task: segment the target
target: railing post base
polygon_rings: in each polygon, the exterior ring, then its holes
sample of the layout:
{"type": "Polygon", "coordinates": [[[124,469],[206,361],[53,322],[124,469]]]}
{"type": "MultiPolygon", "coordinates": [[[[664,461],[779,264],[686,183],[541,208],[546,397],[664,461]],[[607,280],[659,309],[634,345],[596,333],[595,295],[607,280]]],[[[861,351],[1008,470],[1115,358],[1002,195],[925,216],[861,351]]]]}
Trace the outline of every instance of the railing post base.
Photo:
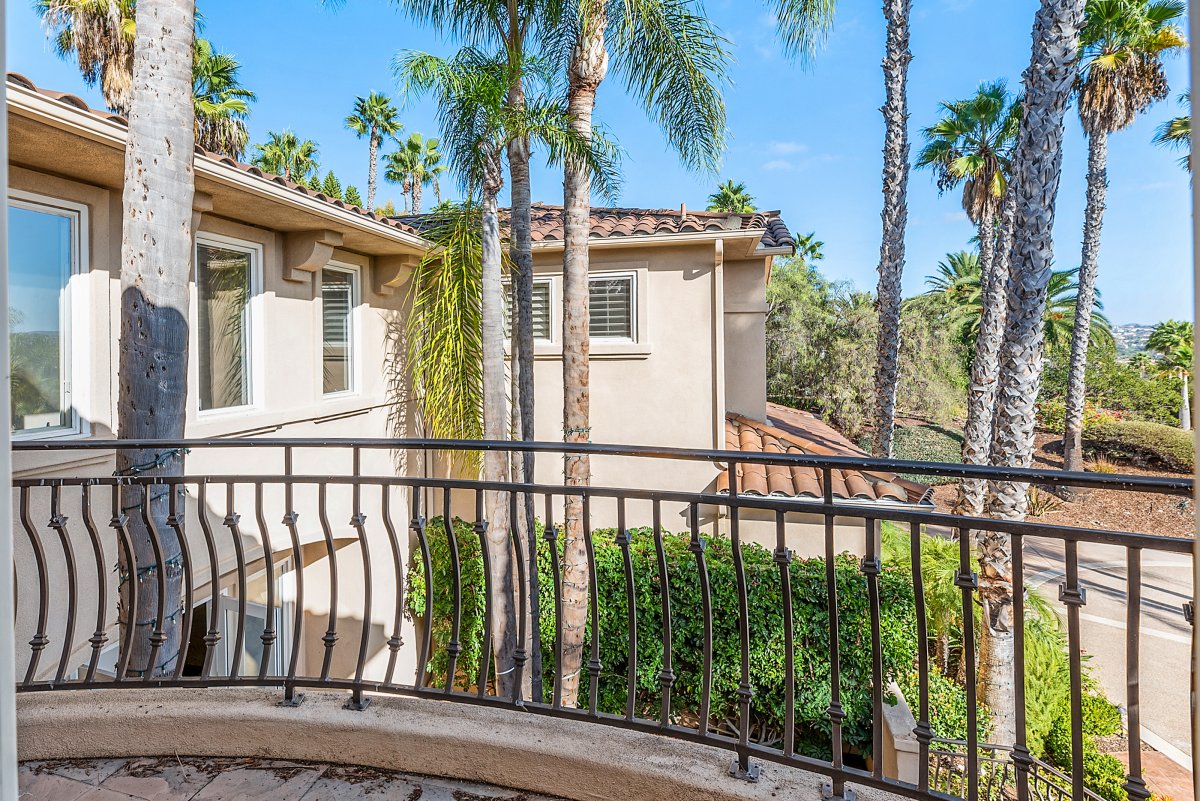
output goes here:
{"type": "Polygon", "coordinates": [[[370,705],[371,699],[362,695],[359,693],[355,693],[349,698],[343,706],[344,709],[355,711],[363,711],[370,705]]]}
{"type": "Polygon", "coordinates": [[[750,782],[758,782],[760,778],[760,766],[748,760],[744,768],[739,758],[735,758],[731,764],[729,770],[729,774],[736,778],[750,782]]]}
{"type": "Polygon", "coordinates": [[[824,801],[857,801],[857,794],[851,789],[845,788],[843,784],[841,795],[835,795],[834,784],[832,781],[827,781],[822,784],[821,792],[821,796],[824,801]]]}
{"type": "Polygon", "coordinates": [[[290,691],[285,694],[284,698],[279,701],[277,705],[281,707],[291,708],[298,707],[305,701],[305,694],[301,693],[295,693],[290,691]]]}

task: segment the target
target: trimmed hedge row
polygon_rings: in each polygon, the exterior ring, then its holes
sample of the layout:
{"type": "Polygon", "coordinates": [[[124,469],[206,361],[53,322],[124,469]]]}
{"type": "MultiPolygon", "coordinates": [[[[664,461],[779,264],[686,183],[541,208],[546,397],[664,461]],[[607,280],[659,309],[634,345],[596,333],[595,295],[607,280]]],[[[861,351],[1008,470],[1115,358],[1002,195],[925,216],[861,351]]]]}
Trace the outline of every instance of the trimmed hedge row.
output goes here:
{"type": "Polygon", "coordinates": [[[1121,460],[1148,467],[1159,467],[1182,472],[1189,472],[1193,469],[1194,457],[1192,433],[1178,428],[1144,421],[1120,421],[1103,423],[1084,431],[1085,446],[1089,451],[1114,460],[1121,460]]]}
{"type": "MultiPolygon", "coordinates": [[[[793,559],[789,568],[794,615],[795,705],[798,751],[827,758],[830,752],[828,710],[831,686],[825,561],[793,559]]],[[[750,610],[750,675],[754,692],[751,704],[756,739],[770,741],[783,735],[785,714],[785,643],[780,570],[768,549],[749,543],[742,548],[750,610]]],[[[866,580],[855,558],[845,553],[836,559],[841,677],[841,702],[847,715],[842,728],[846,744],[868,754],[871,747],[871,623],[866,580]]],[[[672,706],[676,718],[693,726],[702,691],[704,626],[697,563],[686,536],[668,534],[663,537],[671,607],[673,687],[672,706]]],[[[593,532],[599,606],[601,672],[597,705],[602,712],[625,712],[629,658],[627,594],[623,555],[612,529],[593,532]]],[[[737,722],[741,657],[735,572],[728,538],[708,539],[705,555],[712,596],[713,656],[711,718],[714,728],[737,722]]],[[[657,719],[661,703],[659,678],[663,663],[661,581],[652,530],[632,529],[629,550],[633,569],[638,643],[635,708],[640,716],[657,719]]],[[[455,685],[463,689],[475,686],[481,654],[485,604],[479,536],[464,520],[456,519],[453,526],[460,556],[462,593],[461,654],[457,663],[455,685]]],[[[881,638],[885,681],[910,668],[916,650],[914,598],[907,573],[887,568],[880,576],[881,638]]],[[[446,680],[452,612],[452,565],[444,523],[439,517],[427,527],[433,572],[433,653],[427,665],[433,681],[441,686],[446,680]]],[[[555,673],[553,580],[548,545],[538,536],[544,692],[548,701],[555,673]]],[[[409,576],[408,611],[415,620],[424,616],[425,577],[419,563],[409,576]]],[[[589,620],[585,646],[585,662],[593,634],[589,620]]],[[[579,696],[587,702],[587,676],[585,671],[579,696]]]]}

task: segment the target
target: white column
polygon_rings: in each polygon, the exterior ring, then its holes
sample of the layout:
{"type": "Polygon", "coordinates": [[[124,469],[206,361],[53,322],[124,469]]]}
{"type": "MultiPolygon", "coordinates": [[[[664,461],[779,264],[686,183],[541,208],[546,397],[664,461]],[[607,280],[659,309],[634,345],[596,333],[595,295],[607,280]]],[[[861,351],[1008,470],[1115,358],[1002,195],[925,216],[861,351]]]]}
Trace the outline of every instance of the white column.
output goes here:
{"type": "MultiPolygon", "coordinates": [[[[3,182],[0,186],[0,360],[5,378],[0,393],[0,801],[15,801],[17,794],[16,700],[13,561],[11,439],[8,422],[10,418],[8,265],[7,252],[7,203],[8,195],[7,172],[8,155],[7,140],[7,95],[6,82],[0,82],[0,104],[5,110],[0,119],[0,164],[5,165],[3,182]]],[[[5,49],[5,9],[0,7],[0,64],[7,65],[5,49]]]]}

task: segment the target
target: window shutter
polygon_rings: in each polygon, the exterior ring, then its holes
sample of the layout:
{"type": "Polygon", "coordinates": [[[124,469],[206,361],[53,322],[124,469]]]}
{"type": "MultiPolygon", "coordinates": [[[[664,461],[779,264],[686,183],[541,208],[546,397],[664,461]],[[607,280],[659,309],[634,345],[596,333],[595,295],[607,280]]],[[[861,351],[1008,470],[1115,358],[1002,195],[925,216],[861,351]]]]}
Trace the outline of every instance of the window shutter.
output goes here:
{"type": "Polygon", "coordinates": [[[589,284],[590,306],[590,334],[591,338],[626,339],[633,339],[632,298],[633,282],[631,277],[592,279],[589,284]]]}

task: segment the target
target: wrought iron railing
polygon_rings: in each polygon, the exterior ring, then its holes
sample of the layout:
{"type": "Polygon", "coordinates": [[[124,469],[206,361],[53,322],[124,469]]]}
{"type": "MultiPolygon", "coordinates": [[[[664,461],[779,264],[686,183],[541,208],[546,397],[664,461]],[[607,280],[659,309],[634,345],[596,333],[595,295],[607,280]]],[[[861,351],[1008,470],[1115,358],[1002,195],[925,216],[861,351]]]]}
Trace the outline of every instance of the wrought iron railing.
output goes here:
{"type": "Polygon", "coordinates": [[[1052,783],[1076,799],[1086,798],[1083,767],[1080,544],[1101,542],[1125,550],[1127,709],[1131,798],[1149,797],[1140,775],[1141,719],[1139,703],[1143,552],[1191,555],[1191,540],[1025,521],[967,518],[935,512],[929,506],[834,497],[835,472],[898,473],[1189,496],[1190,479],[993,468],[902,461],[596,445],[408,440],[218,440],[181,441],[38,441],[17,443],[18,628],[28,639],[19,691],[92,688],[279,686],[285,702],[297,703],[302,688],[342,689],[359,709],[376,693],[437,697],[617,726],[720,746],[733,752],[735,774],[754,779],[759,760],[805,768],[828,777],[830,795],[843,799],[855,784],[914,798],[989,798],[1002,786],[1018,799],[1055,799],[1027,747],[1024,679],[1025,543],[1061,542],[1071,677],[1072,767],[1052,783]],[[979,596],[970,531],[1008,534],[1012,548],[1016,740],[1008,750],[978,741],[974,604],[979,596]],[[912,703],[920,752],[916,782],[884,776],[884,710],[888,681],[881,627],[881,522],[898,525],[910,540],[918,689],[912,703]],[[928,628],[921,570],[923,526],[958,532],[967,739],[949,749],[930,725],[928,628]],[[544,459],[586,454],[596,462],[658,464],[658,476],[673,476],[682,461],[726,472],[729,491],[597,486],[443,478],[426,469],[432,454],[533,451],[544,459]],[[840,597],[837,552],[856,531],[857,579],[867,602],[869,671],[853,680],[869,686],[868,743],[846,744],[846,632],[838,627],[850,597],[840,597]],[[829,676],[814,676],[796,660],[801,638],[794,608],[793,553],[801,541],[815,544],[825,577],[810,588],[822,605],[829,676]],[[604,652],[595,532],[609,526],[624,582],[625,627],[618,654],[604,652]],[[778,588],[778,607],[766,611],[782,620],[783,673],[765,687],[750,657],[764,610],[751,607],[761,581],[778,588]],[[739,490],[741,470],[758,466],[814,471],[822,496],[803,498],[751,495],[739,490]],[[717,544],[732,558],[730,618],[719,617],[709,573],[717,544]],[[490,540],[486,516],[504,502],[515,521],[536,508],[535,539],[516,527],[490,540]],[[572,569],[585,570],[589,586],[578,637],[565,623],[572,569]],[[801,724],[798,694],[822,682],[830,699],[818,724],[801,724]],[[564,510],[578,515],[585,563],[564,564],[564,510]],[[482,563],[482,584],[468,576],[471,565],[451,522],[465,517],[482,563]],[[646,546],[657,569],[649,580],[634,574],[631,530],[643,527],[646,546]],[[500,597],[487,568],[498,553],[512,561],[512,595],[500,597]],[[755,694],[779,699],[783,723],[767,727],[751,712],[755,694]],[[103,458],[121,452],[162,456],[118,476],[103,458]],[[724,717],[713,707],[714,681],[736,684],[734,712],[724,717]],[[699,686],[681,685],[683,637],[702,654],[693,674],[699,686]],[[587,643],[576,678],[556,669],[573,643],[587,643]],[[736,622],[736,647],[714,654],[714,629],[736,622]],[[769,576],[759,561],[747,566],[754,536],[769,550],[769,576]],[[468,642],[467,622],[478,611],[480,585],[485,602],[476,642],[468,642]],[[493,636],[506,607],[513,608],[508,642],[493,636]],[[650,629],[637,623],[649,598],[660,616],[650,629]],[[551,582],[538,585],[535,549],[542,552],[551,582]],[[667,558],[674,547],[690,554],[686,570],[667,558]],[[697,594],[684,605],[673,592],[685,583],[697,594]],[[669,537],[670,519],[680,520],[682,540],[669,537]],[[443,538],[449,551],[439,558],[434,536],[443,538]],[[814,732],[828,744],[813,755],[814,732]],[[680,631],[687,615],[697,625],[680,631]]]}
{"type": "MultiPolygon", "coordinates": [[[[968,791],[967,741],[934,737],[930,747],[930,784],[934,789],[953,796],[964,797],[968,791]]],[[[996,801],[1017,796],[1016,774],[1012,747],[986,743],[978,746],[978,797],[987,801],[996,801]]],[[[1030,758],[1026,768],[1026,785],[1029,798],[1035,801],[1069,801],[1072,797],[1072,778],[1041,759],[1030,758]]],[[[1087,801],[1104,801],[1103,797],[1085,787],[1083,798],[1087,801]]]]}

